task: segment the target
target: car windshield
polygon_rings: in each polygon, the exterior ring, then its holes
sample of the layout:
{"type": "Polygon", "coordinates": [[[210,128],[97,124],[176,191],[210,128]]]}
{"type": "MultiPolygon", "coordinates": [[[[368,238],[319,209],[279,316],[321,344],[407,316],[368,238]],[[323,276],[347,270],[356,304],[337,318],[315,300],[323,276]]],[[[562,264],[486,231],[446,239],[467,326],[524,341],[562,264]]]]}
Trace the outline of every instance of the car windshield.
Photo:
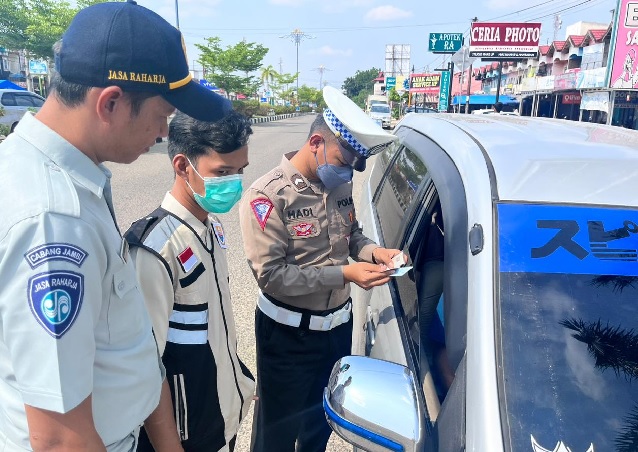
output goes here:
{"type": "Polygon", "coordinates": [[[634,210],[560,206],[502,204],[498,206],[500,266],[499,274],[501,374],[502,414],[504,435],[512,450],[631,451],[638,450],[638,338],[638,212],[634,210]]]}
{"type": "Polygon", "coordinates": [[[378,113],[390,113],[390,111],[389,106],[385,105],[372,105],[371,110],[371,112],[378,113]]]}

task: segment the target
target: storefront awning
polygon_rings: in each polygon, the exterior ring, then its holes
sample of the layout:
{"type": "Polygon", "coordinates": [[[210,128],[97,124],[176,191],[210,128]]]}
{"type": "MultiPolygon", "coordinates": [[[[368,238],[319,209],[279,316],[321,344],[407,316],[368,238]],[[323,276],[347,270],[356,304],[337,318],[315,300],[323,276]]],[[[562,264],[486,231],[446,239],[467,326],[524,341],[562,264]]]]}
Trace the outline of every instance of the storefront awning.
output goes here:
{"type": "MultiPolygon", "coordinates": [[[[470,105],[485,105],[492,106],[496,101],[496,95],[470,95],[470,105]]],[[[514,105],[519,104],[519,101],[515,98],[511,96],[507,95],[499,95],[499,101],[505,105],[514,105]]],[[[453,98],[452,105],[466,105],[466,95],[458,95],[453,98]]]]}

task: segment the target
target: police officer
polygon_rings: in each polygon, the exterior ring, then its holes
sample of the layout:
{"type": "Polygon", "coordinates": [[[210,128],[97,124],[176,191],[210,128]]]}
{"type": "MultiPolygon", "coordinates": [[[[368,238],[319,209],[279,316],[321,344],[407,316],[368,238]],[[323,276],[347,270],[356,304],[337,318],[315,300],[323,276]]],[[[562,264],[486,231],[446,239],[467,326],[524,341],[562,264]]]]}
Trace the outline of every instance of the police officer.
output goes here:
{"type": "Polygon", "coordinates": [[[260,288],[256,318],[258,396],[253,433],[253,451],[294,451],[315,451],[324,450],[331,432],[322,409],[322,392],[335,361],[350,353],[352,331],[350,281],[366,289],[389,282],[388,269],[393,267],[392,258],[401,251],[382,248],[363,235],[357,221],[352,195],[352,170],[363,171],[367,157],[393,141],[394,136],[384,131],[348,98],[332,87],[325,87],[323,93],[328,108],[313,122],[308,139],[299,151],[285,155],[278,166],[256,181],[245,194],[240,205],[240,220],[247,259],[260,288]],[[348,264],[349,256],[358,262],[348,264]]]}
{"type": "MultiPolygon", "coordinates": [[[[241,197],[243,169],[248,165],[248,139],[252,131],[249,120],[235,111],[215,123],[199,121],[179,112],[170,123],[168,149],[176,177],[171,191],[167,193],[158,209],[134,223],[126,234],[137,269],[137,273],[152,321],[155,335],[164,363],[171,392],[179,435],[186,452],[232,451],[241,419],[245,416],[254,395],[254,378],[237,355],[237,341],[230,293],[226,235],[222,224],[215,214],[228,212],[241,197]]],[[[144,452],[154,450],[143,434],[137,451],[144,452]]]]}
{"type": "Polygon", "coordinates": [[[51,93],[37,115],[27,114],[0,147],[0,176],[3,186],[0,203],[0,450],[134,451],[139,426],[145,421],[157,450],[181,451],[172,416],[168,386],[163,383],[163,370],[130,255],[116,224],[111,196],[110,174],[101,162],[131,163],[152,146],[157,136],[166,136],[168,116],[178,107],[202,119],[211,120],[223,115],[226,103],[191,81],[180,32],[150,10],[132,3],[100,3],[78,12],[55,50],[56,71],[51,82],[51,93]]]}

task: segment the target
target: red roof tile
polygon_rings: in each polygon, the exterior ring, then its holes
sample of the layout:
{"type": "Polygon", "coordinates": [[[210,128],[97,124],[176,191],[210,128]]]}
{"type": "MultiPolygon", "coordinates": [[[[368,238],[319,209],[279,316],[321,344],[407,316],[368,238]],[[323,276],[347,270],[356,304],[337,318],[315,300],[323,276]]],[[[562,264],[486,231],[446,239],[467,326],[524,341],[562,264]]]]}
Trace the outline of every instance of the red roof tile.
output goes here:
{"type": "Polygon", "coordinates": [[[572,45],[576,47],[582,47],[585,37],[584,35],[570,35],[569,38],[568,38],[572,45]]]}
{"type": "Polygon", "coordinates": [[[591,30],[588,32],[596,42],[601,42],[606,34],[608,30],[598,29],[596,30],[591,30]]]}
{"type": "Polygon", "coordinates": [[[566,43],[566,41],[553,41],[552,45],[556,51],[562,51],[566,43]]]}
{"type": "Polygon", "coordinates": [[[538,47],[541,55],[547,55],[547,54],[549,50],[550,46],[546,45],[542,45],[538,47]]]}

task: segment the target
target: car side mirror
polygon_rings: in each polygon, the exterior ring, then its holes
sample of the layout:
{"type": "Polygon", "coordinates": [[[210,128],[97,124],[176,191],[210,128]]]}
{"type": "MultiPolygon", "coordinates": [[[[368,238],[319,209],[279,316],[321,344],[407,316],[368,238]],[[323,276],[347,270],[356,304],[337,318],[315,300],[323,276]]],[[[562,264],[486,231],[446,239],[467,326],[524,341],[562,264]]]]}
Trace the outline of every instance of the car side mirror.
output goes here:
{"type": "Polygon", "coordinates": [[[396,451],[415,452],[421,450],[425,437],[424,421],[425,417],[422,399],[419,394],[413,372],[405,366],[390,362],[361,356],[348,356],[339,360],[333,367],[328,386],[324,391],[324,398],[323,402],[327,420],[333,430],[346,441],[368,451],[396,451]]]}

